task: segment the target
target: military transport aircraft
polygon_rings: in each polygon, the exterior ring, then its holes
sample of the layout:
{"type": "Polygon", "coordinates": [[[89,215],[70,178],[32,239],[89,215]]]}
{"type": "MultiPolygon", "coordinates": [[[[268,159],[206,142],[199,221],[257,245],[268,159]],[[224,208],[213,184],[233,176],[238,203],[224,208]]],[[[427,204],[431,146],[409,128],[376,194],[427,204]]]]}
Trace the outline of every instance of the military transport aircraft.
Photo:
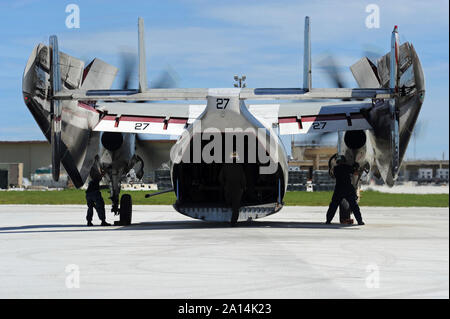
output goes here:
{"type": "MultiPolygon", "coordinates": [[[[374,63],[365,56],[350,67],[359,88],[312,88],[310,18],[305,17],[303,84],[301,88],[225,88],[167,89],[147,87],[143,19],[138,19],[139,69],[139,89],[110,89],[118,69],[96,58],[86,68],[82,61],[59,51],[56,35],[50,37],[49,45],[39,44],[34,48],[25,69],[23,79],[23,94],[25,103],[52,146],[52,170],[54,179],[58,180],[61,162],[76,187],[81,187],[89,176],[106,167],[112,187],[119,185],[122,176],[140,161],[136,156],[134,143],[136,134],[162,134],[180,136],[170,152],[171,179],[176,199],[173,207],[179,212],[190,217],[211,221],[230,221],[232,212],[226,203],[221,181],[226,166],[239,166],[247,185],[243,188],[238,220],[243,221],[259,218],[278,212],[282,207],[288,181],[287,157],[278,135],[338,132],[338,153],[346,156],[349,164],[358,163],[360,168],[354,180],[356,187],[363,172],[371,172],[382,178],[391,187],[394,183],[423,102],[425,91],[423,70],[413,45],[409,43],[399,44],[397,25],[392,32],[390,51],[374,63]],[[140,103],[144,101],[183,101],[197,101],[191,104],[175,103],[140,103]],[[102,149],[109,150],[110,160],[101,159],[102,149]],[[271,104],[253,104],[246,101],[276,101],[271,104]],[[275,103],[280,100],[289,102],[275,103]]],[[[122,197],[120,210],[121,220],[131,223],[131,199],[122,197]]],[[[335,164],[332,156],[330,166],[335,164]]]]}

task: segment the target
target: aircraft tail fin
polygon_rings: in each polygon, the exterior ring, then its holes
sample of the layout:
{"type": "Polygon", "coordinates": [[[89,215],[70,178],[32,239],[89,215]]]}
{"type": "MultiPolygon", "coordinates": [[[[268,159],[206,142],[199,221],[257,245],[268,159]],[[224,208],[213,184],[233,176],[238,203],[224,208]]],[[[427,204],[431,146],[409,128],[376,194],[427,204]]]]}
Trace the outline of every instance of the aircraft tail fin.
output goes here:
{"type": "Polygon", "coordinates": [[[138,38],[139,60],[139,92],[145,92],[147,89],[148,83],[147,85],[146,63],[145,47],[144,30],[144,22],[143,18],[139,17],[138,20],[138,38]]]}
{"type": "Polygon", "coordinates": [[[304,43],[303,76],[303,88],[306,90],[310,91],[312,87],[312,83],[311,62],[311,50],[310,27],[310,19],[307,15],[305,18],[304,39],[304,43]]]}

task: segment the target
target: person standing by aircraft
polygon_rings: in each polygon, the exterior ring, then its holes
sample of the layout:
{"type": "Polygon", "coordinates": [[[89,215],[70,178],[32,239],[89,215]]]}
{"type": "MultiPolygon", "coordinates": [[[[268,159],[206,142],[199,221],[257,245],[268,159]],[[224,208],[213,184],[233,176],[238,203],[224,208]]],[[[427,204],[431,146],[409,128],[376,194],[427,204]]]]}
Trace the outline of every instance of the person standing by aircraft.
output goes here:
{"type": "Polygon", "coordinates": [[[102,175],[92,178],[88,185],[86,192],[86,196],[87,206],[88,206],[86,220],[87,218],[87,226],[93,226],[92,222],[93,214],[93,208],[97,211],[98,216],[101,221],[101,226],[110,226],[110,224],[106,222],[105,209],[105,204],[101,194],[99,184],[104,174],[102,171],[102,175]]]}
{"type": "Polygon", "coordinates": [[[219,174],[219,180],[224,190],[224,195],[226,204],[232,208],[231,226],[235,226],[239,216],[239,211],[241,204],[242,196],[244,192],[246,185],[245,170],[244,172],[243,164],[236,163],[239,158],[238,153],[234,152],[230,154],[231,163],[224,163],[222,168],[219,174]]]}
{"type": "Polygon", "coordinates": [[[336,161],[337,165],[333,168],[333,172],[336,179],[336,183],[333,195],[332,200],[329,206],[326,217],[326,224],[330,224],[334,216],[339,205],[343,199],[346,199],[359,225],[364,225],[361,214],[359,206],[357,202],[357,195],[354,187],[351,182],[351,175],[355,172],[355,168],[347,164],[345,156],[342,155],[338,156],[336,161]]]}

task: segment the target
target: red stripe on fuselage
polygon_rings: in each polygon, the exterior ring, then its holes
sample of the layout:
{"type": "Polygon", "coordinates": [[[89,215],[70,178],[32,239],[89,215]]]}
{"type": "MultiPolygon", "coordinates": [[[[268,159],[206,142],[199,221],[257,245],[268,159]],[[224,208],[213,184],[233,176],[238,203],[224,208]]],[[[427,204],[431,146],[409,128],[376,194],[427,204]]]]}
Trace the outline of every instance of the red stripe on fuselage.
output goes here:
{"type": "Polygon", "coordinates": [[[87,110],[94,112],[99,113],[95,108],[87,104],[82,102],[78,102],[78,106],[87,110]]]}
{"type": "Polygon", "coordinates": [[[347,120],[346,119],[345,115],[318,115],[316,116],[302,116],[302,121],[306,122],[325,121],[343,120],[347,120]]]}
{"type": "Polygon", "coordinates": [[[278,122],[281,123],[295,123],[297,122],[297,118],[293,117],[289,117],[291,118],[279,118],[278,122]]]}
{"type": "MultiPolygon", "coordinates": [[[[347,118],[345,114],[332,114],[330,115],[320,115],[302,116],[301,119],[302,122],[306,122],[325,121],[346,120],[347,120],[347,118]]],[[[295,123],[299,121],[296,117],[287,117],[283,118],[279,118],[279,123],[295,123]]],[[[362,114],[357,113],[353,113],[352,115],[351,113],[351,119],[359,119],[363,118],[362,114]]]]}
{"type": "MultiPolygon", "coordinates": [[[[164,123],[165,118],[161,117],[145,117],[125,116],[121,116],[120,118],[120,122],[124,121],[137,122],[145,122],[160,123],[164,123]]],[[[170,124],[183,124],[187,123],[187,119],[177,118],[170,118],[168,122],[170,124]]],[[[114,121],[116,120],[116,116],[110,115],[106,115],[102,120],[110,121],[114,121]]]]}

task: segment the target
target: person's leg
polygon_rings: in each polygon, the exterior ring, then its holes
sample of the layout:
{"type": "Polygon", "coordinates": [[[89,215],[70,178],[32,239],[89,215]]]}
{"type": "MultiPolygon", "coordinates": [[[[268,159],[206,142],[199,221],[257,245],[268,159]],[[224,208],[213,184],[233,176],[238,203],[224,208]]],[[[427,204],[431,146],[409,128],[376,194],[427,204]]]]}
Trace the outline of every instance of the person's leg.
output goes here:
{"type": "Polygon", "coordinates": [[[231,224],[234,225],[237,223],[239,216],[239,211],[241,204],[242,195],[242,191],[240,190],[236,190],[233,192],[232,199],[232,213],[231,224]]]}
{"type": "Polygon", "coordinates": [[[224,193],[225,206],[227,207],[231,207],[232,205],[232,197],[230,193],[226,191],[224,193]]]}
{"type": "Polygon", "coordinates": [[[104,201],[100,193],[98,194],[96,194],[95,204],[95,208],[97,212],[99,218],[102,222],[102,223],[106,221],[105,210],[105,206],[104,201]]]}
{"type": "Polygon", "coordinates": [[[326,216],[326,223],[331,223],[332,219],[333,219],[340,202],[341,202],[341,196],[335,191],[333,194],[332,200],[329,206],[326,216]]]}
{"type": "Polygon", "coordinates": [[[356,220],[357,220],[358,224],[363,225],[364,223],[362,219],[362,218],[359,206],[357,202],[357,199],[356,194],[353,193],[345,197],[349,204],[352,211],[354,215],[356,220]]]}
{"type": "Polygon", "coordinates": [[[87,193],[86,198],[87,205],[88,207],[87,212],[86,219],[88,223],[88,226],[91,226],[92,224],[93,212],[94,202],[91,197],[87,193]]]}

